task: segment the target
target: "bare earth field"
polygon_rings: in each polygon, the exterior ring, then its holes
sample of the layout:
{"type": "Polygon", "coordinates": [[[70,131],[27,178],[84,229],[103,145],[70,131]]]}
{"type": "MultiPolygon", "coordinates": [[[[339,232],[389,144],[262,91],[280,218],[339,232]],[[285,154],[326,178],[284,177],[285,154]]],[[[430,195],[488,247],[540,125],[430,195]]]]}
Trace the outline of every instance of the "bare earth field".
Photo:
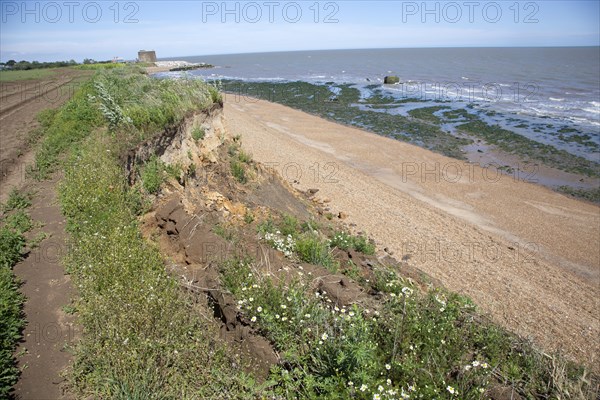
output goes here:
{"type": "Polygon", "coordinates": [[[24,180],[24,164],[32,159],[32,154],[29,154],[28,136],[38,126],[36,115],[41,111],[48,108],[57,108],[69,99],[77,88],[78,82],[77,78],[88,72],[66,69],[57,69],[54,73],[39,79],[31,79],[0,82],[0,183],[2,183],[1,200],[4,200],[7,192],[3,189],[22,184],[24,180]]]}
{"type": "MultiPolygon", "coordinates": [[[[241,135],[243,145],[256,161],[269,165],[300,190],[319,189],[318,195],[336,216],[341,212],[348,225],[364,231],[382,247],[438,279],[450,289],[469,296],[496,321],[525,337],[529,337],[543,349],[561,351],[569,357],[597,369],[600,352],[599,295],[600,273],[600,207],[573,199],[543,187],[470,164],[442,156],[424,149],[357,129],[336,124],[277,104],[253,100],[235,101],[232,96],[225,104],[225,116],[231,135],[241,135]]],[[[527,180],[532,181],[536,176],[526,176],[527,180]]]]}

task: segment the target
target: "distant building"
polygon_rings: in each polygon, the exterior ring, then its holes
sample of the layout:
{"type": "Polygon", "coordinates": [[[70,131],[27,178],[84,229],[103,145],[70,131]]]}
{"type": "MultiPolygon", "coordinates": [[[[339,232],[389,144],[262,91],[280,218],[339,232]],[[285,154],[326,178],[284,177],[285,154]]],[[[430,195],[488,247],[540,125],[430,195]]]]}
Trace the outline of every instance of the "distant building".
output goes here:
{"type": "Polygon", "coordinates": [[[157,59],[156,54],[154,50],[148,51],[144,50],[140,50],[138,53],[138,60],[141,62],[146,62],[153,63],[157,61],[157,59]]]}

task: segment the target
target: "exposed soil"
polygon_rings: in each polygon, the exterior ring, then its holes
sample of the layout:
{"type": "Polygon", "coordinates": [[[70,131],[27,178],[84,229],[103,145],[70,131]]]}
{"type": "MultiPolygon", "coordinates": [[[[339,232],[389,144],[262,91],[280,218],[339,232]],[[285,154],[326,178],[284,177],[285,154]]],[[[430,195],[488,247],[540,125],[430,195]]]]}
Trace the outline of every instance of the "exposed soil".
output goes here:
{"type": "Polygon", "coordinates": [[[422,270],[450,289],[469,296],[497,322],[522,336],[531,338],[544,349],[559,351],[597,370],[600,352],[598,307],[600,270],[600,208],[551,191],[543,187],[483,169],[478,166],[448,158],[417,147],[353,128],[339,125],[283,106],[262,101],[225,102],[226,121],[232,135],[241,135],[244,149],[252,154],[254,159],[272,167],[294,187],[302,191],[319,189],[315,196],[333,215],[343,216],[348,224],[365,230],[376,242],[411,266],[422,270]]]}
{"type": "Polygon", "coordinates": [[[78,334],[78,329],[73,316],[65,313],[63,307],[69,305],[72,294],[70,278],[65,272],[61,262],[66,253],[66,234],[64,228],[65,221],[56,198],[56,187],[58,177],[39,183],[30,183],[22,189],[35,192],[30,210],[31,218],[41,226],[29,233],[32,238],[40,232],[46,233],[47,237],[39,246],[31,251],[26,259],[14,266],[14,273],[23,283],[21,291],[27,298],[24,309],[27,324],[23,333],[23,338],[17,349],[18,365],[22,373],[13,393],[17,399],[49,399],[70,398],[63,393],[64,378],[60,375],[73,359],[68,350],[78,334]]]}
{"type": "Polygon", "coordinates": [[[3,189],[13,186],[21,186],[25,180],[25,165],[33,159],[33,155],[30,151],[30,144],[28,139],[32,131],[39,126],[35,116],[42,110],[59,107],[67,101],[77,89],[81,78],[90,72],[67,69],[59,69],[56,74],[42,79],[0,83],[0,182],[3,188],[0,192],[0,201],[4,201],[8,191],[3,189]]]}

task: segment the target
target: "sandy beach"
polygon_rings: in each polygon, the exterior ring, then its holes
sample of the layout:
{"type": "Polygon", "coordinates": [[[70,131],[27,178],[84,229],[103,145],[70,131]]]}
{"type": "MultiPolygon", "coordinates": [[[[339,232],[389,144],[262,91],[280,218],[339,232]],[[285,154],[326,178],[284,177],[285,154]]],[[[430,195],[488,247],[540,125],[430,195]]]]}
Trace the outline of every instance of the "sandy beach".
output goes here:
{"type": "Polygon", "coordinates": [[[335,123],[273,103],[229,96],[225,103],[225,114],[228,127],[233,135],[241,135],[244,148],[257,160],[274,168],[295,187],[301,190],[320,189],[316,196],[325,201],[333,214],[348,214],[345,222],[375,239],[381,251],[385,247],[397,257],[437,278],[449,289],[470,296],[481,309],[493,319],[517,334],[530,338],[543,349],[562,352],[571,358],[594,367],[600,353],[600,327],[598,314],[600,273],[600,207],[570,198],[533,183],[536,174],[520,176],[521,180],[472,164],[452,159],[415,146],[335,123]]]}

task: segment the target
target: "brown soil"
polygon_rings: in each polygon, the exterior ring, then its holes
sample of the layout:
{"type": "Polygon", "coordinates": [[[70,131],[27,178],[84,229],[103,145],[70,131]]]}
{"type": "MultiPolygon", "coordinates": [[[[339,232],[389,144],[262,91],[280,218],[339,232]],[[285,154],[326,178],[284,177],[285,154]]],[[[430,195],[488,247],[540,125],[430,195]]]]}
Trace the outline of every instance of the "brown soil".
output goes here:
{"type": "Polygon", "coordinates": [[[66,275],[61,260],[66,254],[66,234],[64,228],[65,220],[61,213],[56,196],[56,185],[59,179],[55,178],[49,181],[27,184],[22,190],[35,192],[29,214],[41,227],[34,229],[28,236],[33,237],[41,232],[46,233],[47,237],[40,245],[29,253],[27,258],[14,267],[14,273],[23,283],[21,291],[27,298],[24,309],[27,324],[23,333],[23,338],[17,349],[18,365],[22,373],[13,393],[17,399],[46,399],[69,398],[63,394],[63,378],[60,373],[70,364],[72,358],[68,350],[79,332],[73,316],[65,313],[63,307],[70,303],[72,292],[70,277],[66,275]]]}
{"type": "Polygon", "coordinates": [[[469,296],[497,322],[524,337],[530,337],[543,349],[563,351],[567,356],[597,369],[600,352],[598,307],[600,270],[600,207],[558,194],[538,185],[520,181],[404,143],[353,128],[336,124],[283,106],[262,101],[225,103],[226,122],[232,135],[241,135],[244,147],[257,161],[270,166],[300,190],[319,189],[315,196],[334,215],[343,216],[348,224],[365,230],[381,247],[385,246],[409,265],[424,271],[450,289],[469,296]]]}
{"type": "Polygon", "coordinates": [[[21,186],[25,181],[25,165],[33,160],[33,155],[30,151],[30,144],[28,139],[33,131],[39,126],[35,116],[41,111],[50,108],[57,108],[69,99],[79,86],[81,77],[89,74],[89,72],[69,69],[59,69],[56,74],[42,79],[0,83],[0,182],[3,188],[0,192],[0,201],[4,201],[8,191],[4,189],[13,186],[21,186]]]}

